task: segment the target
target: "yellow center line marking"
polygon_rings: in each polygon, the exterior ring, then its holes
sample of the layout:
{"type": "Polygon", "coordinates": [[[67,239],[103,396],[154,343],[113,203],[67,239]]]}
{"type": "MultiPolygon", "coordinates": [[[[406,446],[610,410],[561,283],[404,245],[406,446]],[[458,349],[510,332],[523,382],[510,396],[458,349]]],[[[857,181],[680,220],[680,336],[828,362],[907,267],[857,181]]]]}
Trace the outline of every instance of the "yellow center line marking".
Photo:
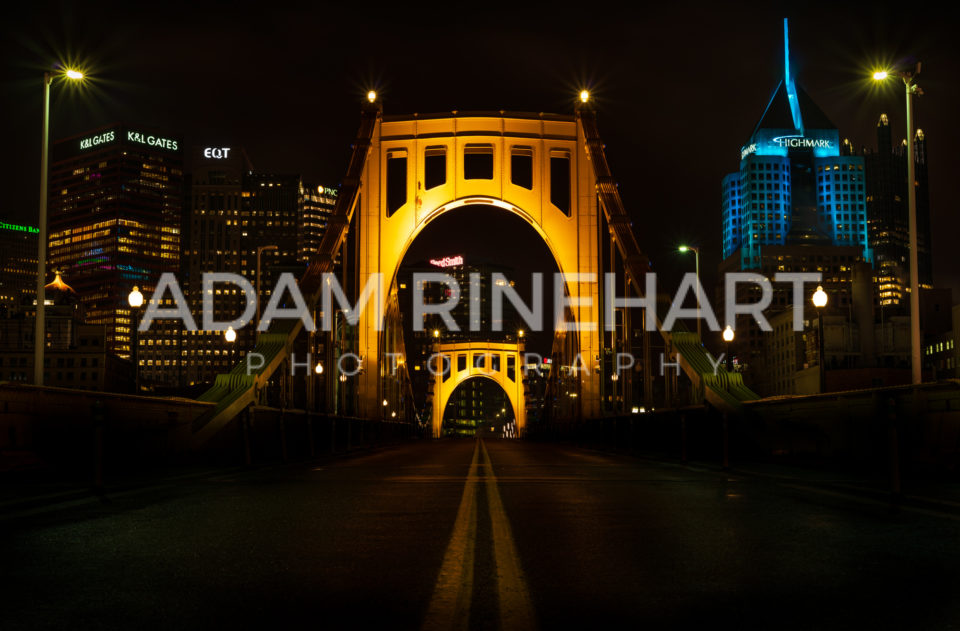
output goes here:
{"type": "Polygon", "coordinates": [[[476,488],[480,480],[478,473],[478,463],[480,452],[480,444],[476,443],[451,537],[447,547],[425,620],[423,626],[424,630],[463,629],[468,628],[472,597],[477,521],[476,488]]]}
{"type": "Polygon", "coordinates": [[[479,441],[485,463],[485,475],[488,506],[491,520],[494,554],[497,570],[497,581],[500,615],[500,628],[523,630],[536,628],[534,613],[530,594],[520,566],[519,558],[507,516],[502,503],[489,455],[482,439],[479,441]]]}

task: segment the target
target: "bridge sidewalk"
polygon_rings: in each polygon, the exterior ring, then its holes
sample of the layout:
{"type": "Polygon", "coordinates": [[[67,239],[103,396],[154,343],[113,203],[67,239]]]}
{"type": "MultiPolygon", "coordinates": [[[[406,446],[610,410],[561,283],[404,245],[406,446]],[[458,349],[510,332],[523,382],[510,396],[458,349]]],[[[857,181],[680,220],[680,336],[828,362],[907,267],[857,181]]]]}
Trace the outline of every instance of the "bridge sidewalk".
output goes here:
{"type": "Polygon", "coordinates": [[[727,469],[717,462],[701,460],[689,460],[685,462],[656,453],[634,452],[606,449],[601,447],[580,445],[583,449],[608,452],[613,451],[664,465],[680,467],[692,470],[713,473],[718,476],[759,478],[785,488],[807,491],[857,502],[887,505],[896,510],[902,509],[918,512],[934,513],[960,520],[960,477],[938,478],[932,476],[901,480],[900,493],[894,493],[889,478],[857,472],[782,463],[748,462],[733,463],[727,469]]]}

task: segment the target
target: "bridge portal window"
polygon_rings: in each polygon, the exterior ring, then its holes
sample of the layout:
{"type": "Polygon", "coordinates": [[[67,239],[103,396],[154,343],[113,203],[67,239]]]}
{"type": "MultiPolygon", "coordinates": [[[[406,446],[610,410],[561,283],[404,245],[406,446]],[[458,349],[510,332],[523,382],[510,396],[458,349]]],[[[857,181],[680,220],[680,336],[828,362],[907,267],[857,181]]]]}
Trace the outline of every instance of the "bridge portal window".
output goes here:
{"type": "Polygon", "coordinates": [[[425,190],[429,190],[438,186],[443,185],[446,181],[446,147],[442,146],[430,146],[425,149],[424,182],[425,190]]]}
{"type": "Polygon", "coordinates": [[[483,179],[492,180],[493,176],[494,150],[492,144],[472,144],[468,143],[465,147],[464,152],[464,179],[483,179]]]}
{"type": "Polygon", "coordinates": [[[473,355],[473,367],[477,369],[485,369],[486,363],[486,353],[477,353],[473,355]]]}
{"type": "Polygon", "coordinates": [[[516,380],[516,357],[513,355],[507,355],[507,368],[506,373],[509,380],[515,382],[516,380]]]}
{"type": "Polygon", "coordinates": [[[444,353],[441,357],[442,382],[446,382],[452,375],[451,366],[451,356],[444,353]]]}
{"type": "Polygon", "coordinates": [[[467,358],[466,354],[458,354],[457,359],[457,371],[460,372],[466,370],[466,362],[467,358]]]}
{"type": "Polygon", "coordinates": [[[500,354],[491,354],[491,371],[496,372],[500,371],[500,354]]]}
{"type": "Polygon", "coordinates": [[[515,185],[531,190],[533,187],[533,151],[532,147],[516,146],[511,149],[511,182],[515,185]]]}
{"type": "Polygon", "coordinates": [[[551,203],[562,211],[565,215],[570,216],[571,202],[570,155],[568,151],[561,151],[553,150],[550,155],[551,183],[551,203]]]}
{"type": "Polygon", "coordinates": [[[407,151],[403,149],[387,151],[386,185],[387,215],[389,217],[403,206],[407,200],[407,151]]]}

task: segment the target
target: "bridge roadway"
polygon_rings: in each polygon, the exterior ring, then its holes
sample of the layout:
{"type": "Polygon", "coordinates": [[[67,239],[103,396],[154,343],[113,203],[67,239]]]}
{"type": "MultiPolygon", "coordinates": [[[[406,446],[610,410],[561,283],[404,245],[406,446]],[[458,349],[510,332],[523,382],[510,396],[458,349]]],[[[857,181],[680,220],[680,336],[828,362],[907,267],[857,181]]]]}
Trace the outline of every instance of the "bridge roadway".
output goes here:
{"type": "Polygon", "coordinates": [[[622,622],[653,627],[705,625],[734,628],[944,628],[960,620],[960,524],[956,516],[905,511],[892,516],[881,503],[862,502],[762,479],[538,443],[465,439],[413,443],[307,464],[213,472],[44,511],[0,514],[0,628],[283,628],[287,627],[338,628],[606,628],[622,622]]]}

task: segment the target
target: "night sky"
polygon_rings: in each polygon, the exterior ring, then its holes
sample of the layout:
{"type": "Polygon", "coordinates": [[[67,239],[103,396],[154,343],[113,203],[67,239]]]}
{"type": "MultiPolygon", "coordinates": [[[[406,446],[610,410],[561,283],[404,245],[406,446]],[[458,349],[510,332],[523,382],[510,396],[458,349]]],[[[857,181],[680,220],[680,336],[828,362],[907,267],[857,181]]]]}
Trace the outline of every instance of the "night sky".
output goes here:
{"type": "MultiPolygon", "coordinates": [[[[661,273],[692,270],[692,260],[674,252],[680,241],[700,245],[707,284],[720,258],[720,180],[738,167],[739,149],[750,135],[782,73],[782,17],[791,17],[791,45],[797,80],[855,146],[874,146],[876,118],[887,111],[897,138],[904,134],[902,83],[879,92],[865,76],[883,62],[922,59],[921,86],[927,94],[916,102],[916,121],[928,137],[936,283],[953,287],[960,301],[960,265],[955,254],[958,219],[958,80],[957,14],[908,5],[916,17],[872,3],[713,5],[674,4],[663,10],[605,11],[596,3],[580,4],[581,10],[539,2],[537,9],[517,9],[516,3],[486,3],[493,9],[465,9],[454,2],[439,10],[399,3],[380,9],[366,3],[342,3],[350,8],[316,2],[293,10],[269,3],[90,3],[42,5],[9,10],[4,17],[2,103],[4,192],[0,220],[36,224],[41,118],[41,79],[44,69],[63,59],[84,66],[93,78],[80,91],[57,83],[52,94],[52,138],[57,139],[117,120],[179,133],[190,144],[243,146],[259,171],[302,173],[311,182],[335,185],[344,174],[363,96],[371,86],[381,92],[386,115],[481,109],[572,113],[576,91],[587,86],[594,94],[608,157],[642,244],[661,273]]],[[[498,221],[473,232],[475,243],[463,245],[488,258],[525,241],[519,237],[488,247],[498,221]]]]}

